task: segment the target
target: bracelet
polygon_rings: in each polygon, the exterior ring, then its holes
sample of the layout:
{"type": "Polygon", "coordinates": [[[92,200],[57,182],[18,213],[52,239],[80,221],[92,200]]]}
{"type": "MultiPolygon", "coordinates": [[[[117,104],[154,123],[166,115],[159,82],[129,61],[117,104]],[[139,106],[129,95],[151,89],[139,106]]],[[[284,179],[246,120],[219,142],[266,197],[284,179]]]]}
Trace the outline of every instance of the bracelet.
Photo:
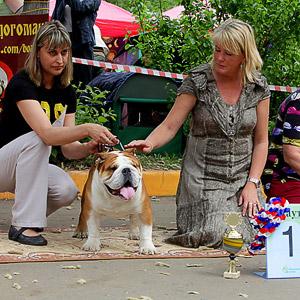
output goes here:
{"type": "Polygon", "coordinates": [[[255,177],[249,177],[247,180],[247,182],[251,182],[255,184],[256,188],[260,188],[260,179],[259,179],[255,177]]]}

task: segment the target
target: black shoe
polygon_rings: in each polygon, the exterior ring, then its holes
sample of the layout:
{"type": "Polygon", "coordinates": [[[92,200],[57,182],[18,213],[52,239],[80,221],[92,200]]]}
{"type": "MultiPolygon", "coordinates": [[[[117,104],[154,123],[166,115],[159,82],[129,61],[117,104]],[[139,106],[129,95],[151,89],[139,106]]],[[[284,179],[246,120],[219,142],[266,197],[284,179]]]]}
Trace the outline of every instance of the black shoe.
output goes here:
{"type": "Polygon", "coordinates": [[[32,228],[29,228],[37,232],[43,232],[44,230],[44,228],[40,227],[36,227],[32,228]]]}
{"type": "Polygon", "coordinates": [[[47,245],[47,241],[42,235],[34,236],[27,236],[23,234],[24,231],[28,229],[33,229],[35,228],[31,228],[23,227],[19,229],[18,229],[13,226],[11,226],[9,230],[8,237],[11,240],[24,244],[36,246],[42,246],[47,245]]]}

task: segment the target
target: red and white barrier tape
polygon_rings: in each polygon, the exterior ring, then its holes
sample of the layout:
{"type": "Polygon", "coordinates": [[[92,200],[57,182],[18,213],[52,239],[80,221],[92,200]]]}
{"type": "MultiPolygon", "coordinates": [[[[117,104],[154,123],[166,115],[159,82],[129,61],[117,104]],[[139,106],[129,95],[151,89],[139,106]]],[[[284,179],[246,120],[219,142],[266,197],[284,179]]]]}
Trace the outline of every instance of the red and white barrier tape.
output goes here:
{"type": "Polygon", "coordinates": [[[300,88],[298,87],[299,88],[295,87],[285,86],[269,85],[270,90],[274,91],[287,92],[291,93],[297,90],[298,89],[300,88]]]}
{"type": "Polygon", "coordinates": [[[178,79],[183,80],[186,75],[179,74],[150,69],[148,69],[136,66],[127,65],[123,65],[105,62],[95,61],[86,59],[76,58],[73,57],[72,60],[75,63],[83,64],[88,65],[115,70],[130,72],[138,73],[148,75],[178,79]]]}
{"type": "MultiPolygon", "coordinates": [[[[162,71],[151,69],[144,68],[136,66],[128,65],[123,65],[106,62],[91,60],[81,58],[77,58],[73,57],[72,60],[75,63],[87,65],[114,70],[116,70],[137,73],[161,77],[165,77],[175,79],[183,80],[187,75],[181,74],[162,71]]],[[[285,86],[269,85],[270,90],[274,91],[287,92],[291,93],[297,90],[299,88],[295,87],[285,86]]]]}

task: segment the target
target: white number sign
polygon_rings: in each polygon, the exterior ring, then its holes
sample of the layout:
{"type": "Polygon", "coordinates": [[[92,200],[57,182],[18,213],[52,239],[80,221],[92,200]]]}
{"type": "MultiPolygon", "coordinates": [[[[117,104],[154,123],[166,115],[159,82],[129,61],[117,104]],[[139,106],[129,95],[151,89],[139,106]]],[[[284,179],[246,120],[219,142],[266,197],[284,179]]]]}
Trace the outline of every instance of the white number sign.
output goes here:
{"type": "Polygon", "coordinates": [[[286,220],[280,224],[280,225],[276,230],[271,236],[267,238],[266,249],[267,267],[266,278],[287,278],[300,277],[300,204],[289,204],[290,212],[286,214],[286,220]]]}

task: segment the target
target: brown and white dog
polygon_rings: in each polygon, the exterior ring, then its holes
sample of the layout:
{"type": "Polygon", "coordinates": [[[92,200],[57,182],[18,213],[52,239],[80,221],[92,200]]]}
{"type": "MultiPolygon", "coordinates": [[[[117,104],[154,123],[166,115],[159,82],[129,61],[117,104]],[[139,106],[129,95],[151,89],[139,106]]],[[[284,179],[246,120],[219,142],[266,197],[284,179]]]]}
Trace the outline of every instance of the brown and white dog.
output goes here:
{"type": "Polygon", "coordinates": [[[151,202],[147,194],[142,178],[142,166],[134,153],[134,149],[128,149],[124,151],[118,151],[102,152],[97,154],[98,157],[89,172],[87,181],[83,190],[79,223],[73,237],[84,238],[88,238],[82,248],[88,251],[98,251],[101,247],[99,227],[101,216],[120,217],[125,217],[129,216],[130,220],[129,239],[140,239],[139,246],[139,252],[142,254],[152,254],[157,253],[152,241],[152,211],[151,202]]]}

